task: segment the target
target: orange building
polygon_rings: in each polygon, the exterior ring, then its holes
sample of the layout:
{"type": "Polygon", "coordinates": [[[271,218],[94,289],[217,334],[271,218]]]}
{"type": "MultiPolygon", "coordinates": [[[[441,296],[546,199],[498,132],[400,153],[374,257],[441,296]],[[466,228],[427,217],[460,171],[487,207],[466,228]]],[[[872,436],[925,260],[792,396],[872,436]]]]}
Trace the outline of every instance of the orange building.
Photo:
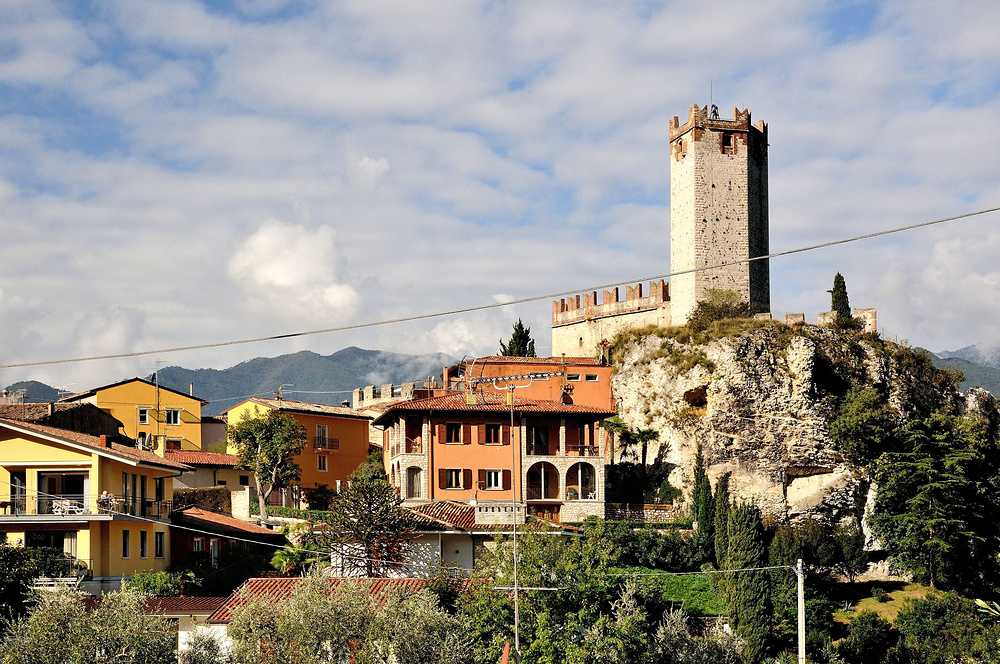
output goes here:
{"type": "Polygon", "coordinates": [[[615,410],[610,381],[613,367],[593,358],[583,357],[521,357],[489,356],[460,362],[447,370],[444,384],[466,389],[471,386],[474,390],[505,393],[507,384],[512,383],[519,386],[516,395],[529,399],[537,399],[615,410]],[[520,377],[512,381],[498,381],[495,385],[490,379],[520,377]],[[537,376],[552,374],[545,377],[529,378],[533,374],[537,376]]]}
{"type": "Polygon", "coordinates": [[[604,516],[604,453],[606,441],[600,421],[614,414],[614,410],[543,399],[515,397],[510,405],[506,396],[493,391],[458,393],[392,404],[372,424],[383,429],[383,454],[388,478],[406,500],[441,499],[474,502],[482,511],[484,504],[517,502],[526,504],[526,512],[554,520],[577,521],[592,515],[604,516]]]}
{"type": "MultiPolygon", "coordinates": [[[[276,500],[289,507],[301,507],[306,494],[313,488],[329,488],[335,490],[348,479],[352,472],[366,460],[369,448],[368,433],[369,418],[350,408],[280,399],[268,399],[254,397],[225,411],[228,423],[236,423],[246,413],[263,413],[268,410],[276,410],[288,414],[305,427],[309,443],[295,459],[303,471],[298,485],[283,492],[276,500]]],[[[227,450],[229,454],[237,454],[236,448],[230,444],[227,450]]]]}

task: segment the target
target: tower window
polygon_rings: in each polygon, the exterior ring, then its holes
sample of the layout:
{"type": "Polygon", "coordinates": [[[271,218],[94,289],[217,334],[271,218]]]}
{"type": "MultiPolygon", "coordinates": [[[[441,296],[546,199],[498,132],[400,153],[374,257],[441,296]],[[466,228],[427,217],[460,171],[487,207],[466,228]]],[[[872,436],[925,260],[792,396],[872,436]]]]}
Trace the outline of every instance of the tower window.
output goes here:
{"type": "Polygon", "coordinates": [[[733,135],[725,132],[722,136],[721,146],[722,148],[722,152],[726,154],[735,154],[734,146],[733,135]]]}

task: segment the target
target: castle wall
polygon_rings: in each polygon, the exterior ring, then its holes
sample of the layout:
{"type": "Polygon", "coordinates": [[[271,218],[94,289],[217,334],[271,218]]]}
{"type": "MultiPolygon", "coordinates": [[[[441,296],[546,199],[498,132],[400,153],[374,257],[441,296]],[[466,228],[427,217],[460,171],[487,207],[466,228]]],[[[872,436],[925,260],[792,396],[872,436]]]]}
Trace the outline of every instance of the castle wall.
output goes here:
{"type": "Polygon", "coordinates": [[[552,356],[593,356],[603,340],[611,341],[620,331],[648,326],[665,327],[671,325],[671,305],[668,284],[661,280],[649,283],[649,294],[644,296],[642,284],[626,288],[625,299],[620,299],[618,288],[604,291],[603,300],[599,304],[596,292],[576,296],[553,302],[552,335],[552,356]]]}

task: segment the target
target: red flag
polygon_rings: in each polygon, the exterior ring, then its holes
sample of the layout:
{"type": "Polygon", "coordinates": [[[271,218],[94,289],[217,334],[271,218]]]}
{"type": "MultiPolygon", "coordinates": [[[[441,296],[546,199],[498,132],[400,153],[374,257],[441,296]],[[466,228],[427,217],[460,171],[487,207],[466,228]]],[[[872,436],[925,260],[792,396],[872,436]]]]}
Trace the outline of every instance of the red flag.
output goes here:
{"type": "Polygon", "coordinates": [[[502,659],[500,664],[508,664],[510,645],[509,643],[505,643],[502,659]]]}

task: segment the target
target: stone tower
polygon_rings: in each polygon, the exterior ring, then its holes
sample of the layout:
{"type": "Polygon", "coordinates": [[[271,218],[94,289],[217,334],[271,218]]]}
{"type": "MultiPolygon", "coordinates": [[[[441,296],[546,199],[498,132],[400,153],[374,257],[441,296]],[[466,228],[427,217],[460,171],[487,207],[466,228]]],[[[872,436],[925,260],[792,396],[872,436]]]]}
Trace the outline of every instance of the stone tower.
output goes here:
{"type": "Polygon", "coordinates": [[[770,311],[769,266],[766,259],[681,275],[675,273],[700,267],[724,264],[769,253],[768,224],[767,125],[762,121],[753,127],[749,111],[734,109],[734,120],[721,120],[716,109],[696,106],[690,107],[688,121],[681,125],[676,115],[670,123],[671,163],[670,248],[670,271],[675,274],[670,280],[671,324],[676,325],[685,323],[706,289],[734,289],[750,302],[755,313],[770,311]]]}

